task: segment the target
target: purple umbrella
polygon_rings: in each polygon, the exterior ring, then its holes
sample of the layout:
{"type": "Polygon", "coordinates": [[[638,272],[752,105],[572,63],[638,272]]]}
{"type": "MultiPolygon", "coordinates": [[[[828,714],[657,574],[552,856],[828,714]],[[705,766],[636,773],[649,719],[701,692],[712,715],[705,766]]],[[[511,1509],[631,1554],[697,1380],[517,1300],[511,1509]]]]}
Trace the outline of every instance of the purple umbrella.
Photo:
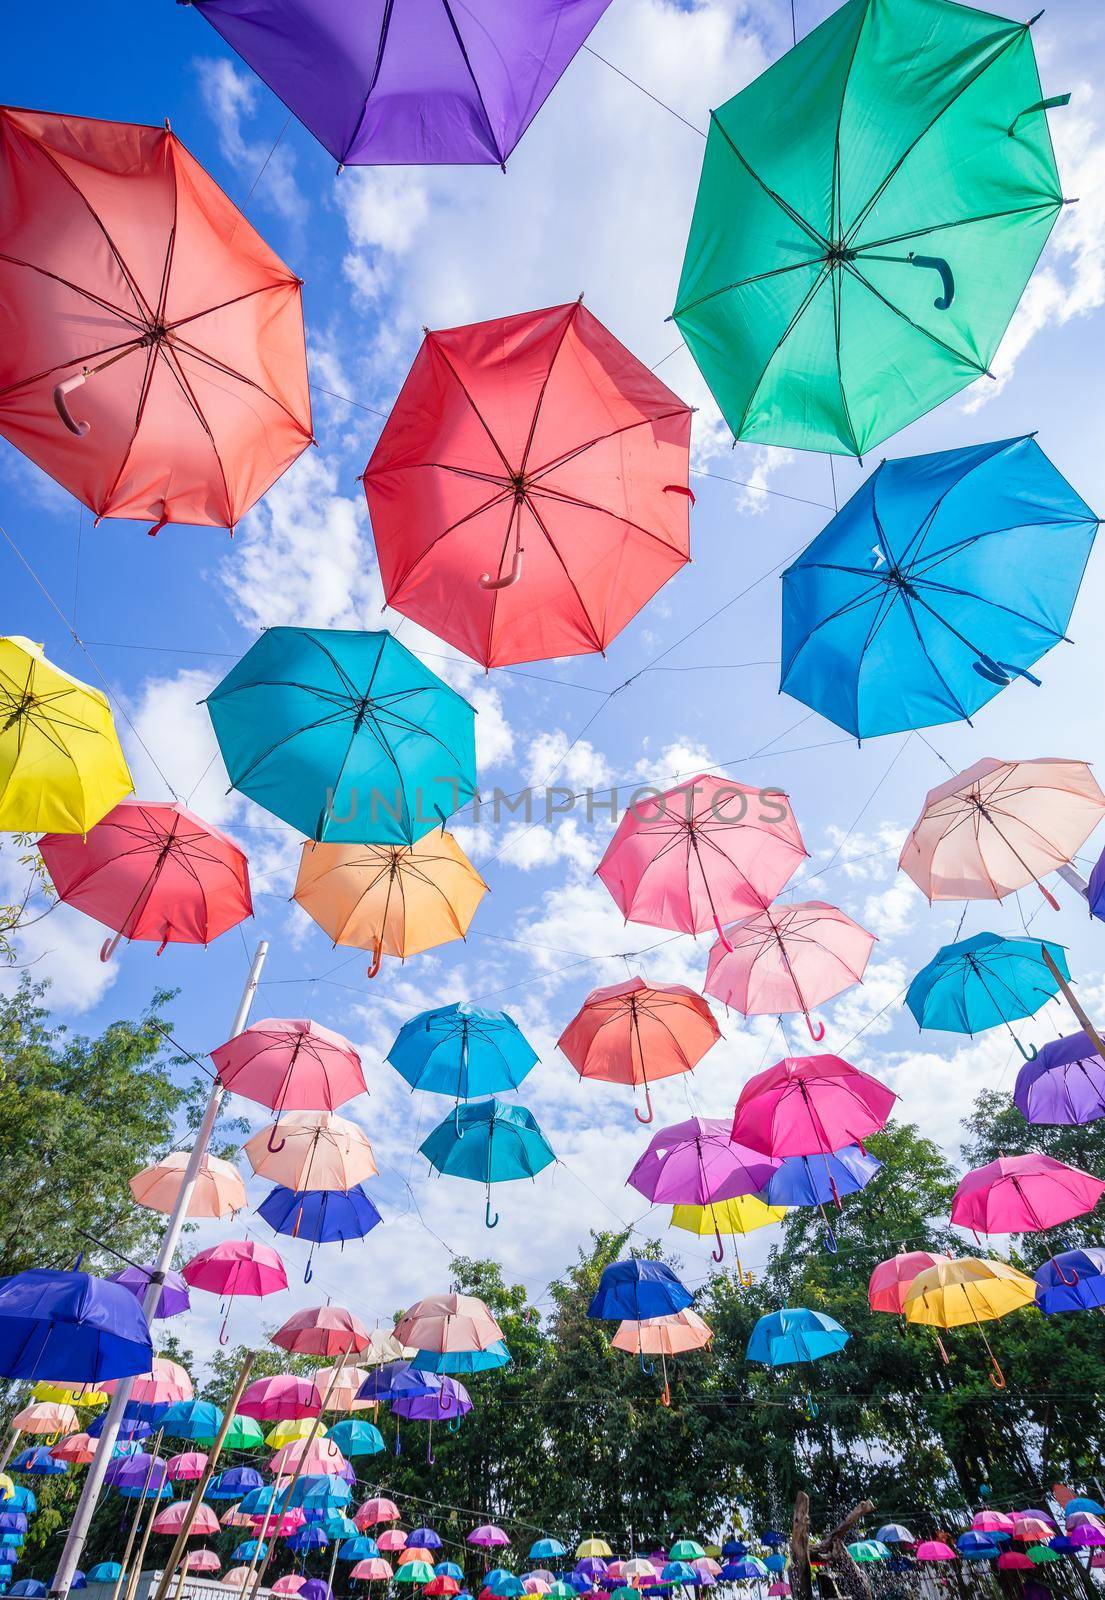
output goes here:
{"type": "Polygon", "coordinates": [[[1018,1074],[1014,1090],[1015,1104],[1029,1123],[1050,1125],[1084,1124],[1105,1116],[1105,1064],[1086,1032],[1080,1031],[1044,1045],[1033,1060],[1025,1063],[1018,1074]]]}
{"type": "MultiPolygon", "coordinates": [[[[164,1274],[163,1285],[151,1319],[167,1319],[190,1309],[190,1298],[187,1284],[180,1274],[168,1269],[164,1274]]],[[[141,1302],[144,1298],[155,1268],[151,1266],[135,1266],[131,1265],[112,1275],[109,1280],[125,1287],[141,1302]]]]}
{"type": "Polygon", "coordinates": [[[506,159],[608,5],[607,0],[414,0],[230,0],[194,0],[194,6],[267,84],[341,165],[505,164],[506,159]]]}
{"type": "Polygon", "coordinates": [[[607,1563],[603,1558],[589,1557],[578,1561],[573,1569],[575,1573],[591,1582],[602,1579],[607,1570],[607,1563]]]}
{"type": "MultiPolygon", "coordinates": [[[[626,1182],[655,1203],[705,1205],[757,1193],[766,1185],[780,1164],[777,1160],[732,1141],[730,1119],[694,1117],[658,1130],[631,1172],[626,1182]]],[[[714,1220],[717,1245],[712,1257],[719,1262],[725,1252],[716,1216],[714,1220]]]]}
{"type": "Polygon", "coordinates": [[[411,1370],[409,1380],[420,1380],[423,1386],[420,1391],[409,1381],[405,1392],[396,1396],[390,1404],[394,1415],[411,1420],[425,1420],[430,1424],[427,1449],[427,1461],[432,1465],[435,1460],[432,1445],[432,1426],[435,1421],[447,1421],[452,1429],[459,1424],[459,1419],[472,1409],[472,1403],[466,1388],[456,1379],[447,1376],[411,1370]]]}
{"type": "Polygon", "coordinates": [[[104,1476],[105,1485],[121,1490],[133,1490],[141,1492],[149,1477],[148,1494],[157,1495],[167,1482],[167,1464],[162,1460],[143,1452],[132,1455],[113,1458],[107,1465],[104,1476]]]}

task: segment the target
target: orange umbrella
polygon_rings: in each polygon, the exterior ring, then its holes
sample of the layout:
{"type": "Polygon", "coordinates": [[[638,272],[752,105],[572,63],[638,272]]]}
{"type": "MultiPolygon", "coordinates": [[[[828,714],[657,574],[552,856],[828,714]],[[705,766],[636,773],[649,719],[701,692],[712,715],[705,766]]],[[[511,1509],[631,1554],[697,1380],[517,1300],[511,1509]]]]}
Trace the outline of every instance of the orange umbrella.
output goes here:
{"type": "Polygon", "coordinates": [[[465,936],[477,906],[488,888],[451,834],[443,830],[432,832],[411,845],[351,845],[307,842],[304,847],[293,897],[337,945],[373,951],[369,976],[376,976],[383,953],[402,958],[465,936]]]}
{"type": "Polygon", "coordinates": [[[0,433],[101,517],[154,518],[154,532],[168,521],[232,527],[312,440],[300,283],[169,129],[8,108],[0,111],[0,212],[4,216],[0,284],[10,334],[0,345],[0,433]]]}
{"type": "Polygon", "coordinates": [[[675,1313],[637,1321],[629,1320],[621,1322],[611,1342],[613,1347],[638,1355],[643,1369],[645,1355],[661,1355],[664,1389],[661,1398],[665,1406],[670,1405],[670,1391],[666,1367],[667,1358],[707,1347],[714,1334],[702,1317],[690,1308],[675,1313]]]}
{"type": "Polygon", "coordinates": [[[1050,905],[1058,910],[1058,902],[1039,879],[1069,862],[1105,815],[1105,797],[1085,762],[1056,758],[1010,761],[985,758],[928,793],[922,813],[905,841],[898,864],[931,900],[999,899],[1034,882],[1050,905]]]}
{"type": "MultiPolygon", "coordinates": [[[[245,1187],[240,1172],[231,1162],[206,1154],[201,1164],[187,1210],[187,1217],[226,1218],[246,1205],[245,1187]]],[[[190,1152],[177,1151],[137,1173],[128,1183],[136,1201],[147,1208],[167,1214],[171,1213],[181,1187],[190,1152]]]]}

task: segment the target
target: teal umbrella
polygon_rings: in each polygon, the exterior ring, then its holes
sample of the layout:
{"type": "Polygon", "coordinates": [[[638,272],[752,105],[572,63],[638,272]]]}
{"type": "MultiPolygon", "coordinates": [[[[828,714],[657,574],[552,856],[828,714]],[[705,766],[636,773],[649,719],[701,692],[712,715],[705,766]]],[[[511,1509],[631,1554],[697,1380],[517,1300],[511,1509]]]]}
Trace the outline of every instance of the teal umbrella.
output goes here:
{"type": "Polygon", "coordinates": [[[497,1225],[500,1216],[490,1217],[490,1184],[534,1176],[556,1159],[535,1118],[525,1106],[503,1104],[493,1097],[485,1101],[463,1103],[432,1131],[419,1148],[430,1164],[442,1173],[482,1183],[487,1187],[485,1222],[489,1229],[497,1225]]]}
{"type": "Polygon", "coordinates": [[[209,695],[206,702],[232,786],[315,841],[410,846],[476,795],[474,709],[388,633],[278,627],[267,630],[209,695]]]}

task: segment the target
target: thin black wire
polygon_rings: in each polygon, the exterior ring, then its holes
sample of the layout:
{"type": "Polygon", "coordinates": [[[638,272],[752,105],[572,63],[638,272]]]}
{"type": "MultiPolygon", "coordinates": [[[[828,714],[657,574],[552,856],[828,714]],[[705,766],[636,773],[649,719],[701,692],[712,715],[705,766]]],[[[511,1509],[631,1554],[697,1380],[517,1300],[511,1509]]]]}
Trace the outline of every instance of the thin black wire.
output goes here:
{"type": "Polygon", "coordinates": [[[263,162],[241,205],[240,209],[244,214],[263,176],[276,152],[292,119],[292,113],[289,112],[279,132],[263,162]]]}
{"type": "Polygon", "coordinates": [[[702,138],[706,140],[706,133],[626,73],[585,43],[582,49],[601,62],[644,95],[702,138]]]}

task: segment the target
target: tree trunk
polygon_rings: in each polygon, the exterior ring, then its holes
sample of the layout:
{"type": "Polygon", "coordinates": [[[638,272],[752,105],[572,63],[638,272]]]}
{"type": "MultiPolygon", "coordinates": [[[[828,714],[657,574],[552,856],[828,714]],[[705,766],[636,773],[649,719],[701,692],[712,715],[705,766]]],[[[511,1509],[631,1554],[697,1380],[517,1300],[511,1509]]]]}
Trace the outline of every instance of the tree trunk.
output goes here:
{"type": "Polygon", "coordinates": [[[809,1497],[805,1490],[799,1490],[795,1500],[790,1543],[791,1561],[789,1576],[793,1600],[813,1600],[809,1547],[809,1497]]]}

